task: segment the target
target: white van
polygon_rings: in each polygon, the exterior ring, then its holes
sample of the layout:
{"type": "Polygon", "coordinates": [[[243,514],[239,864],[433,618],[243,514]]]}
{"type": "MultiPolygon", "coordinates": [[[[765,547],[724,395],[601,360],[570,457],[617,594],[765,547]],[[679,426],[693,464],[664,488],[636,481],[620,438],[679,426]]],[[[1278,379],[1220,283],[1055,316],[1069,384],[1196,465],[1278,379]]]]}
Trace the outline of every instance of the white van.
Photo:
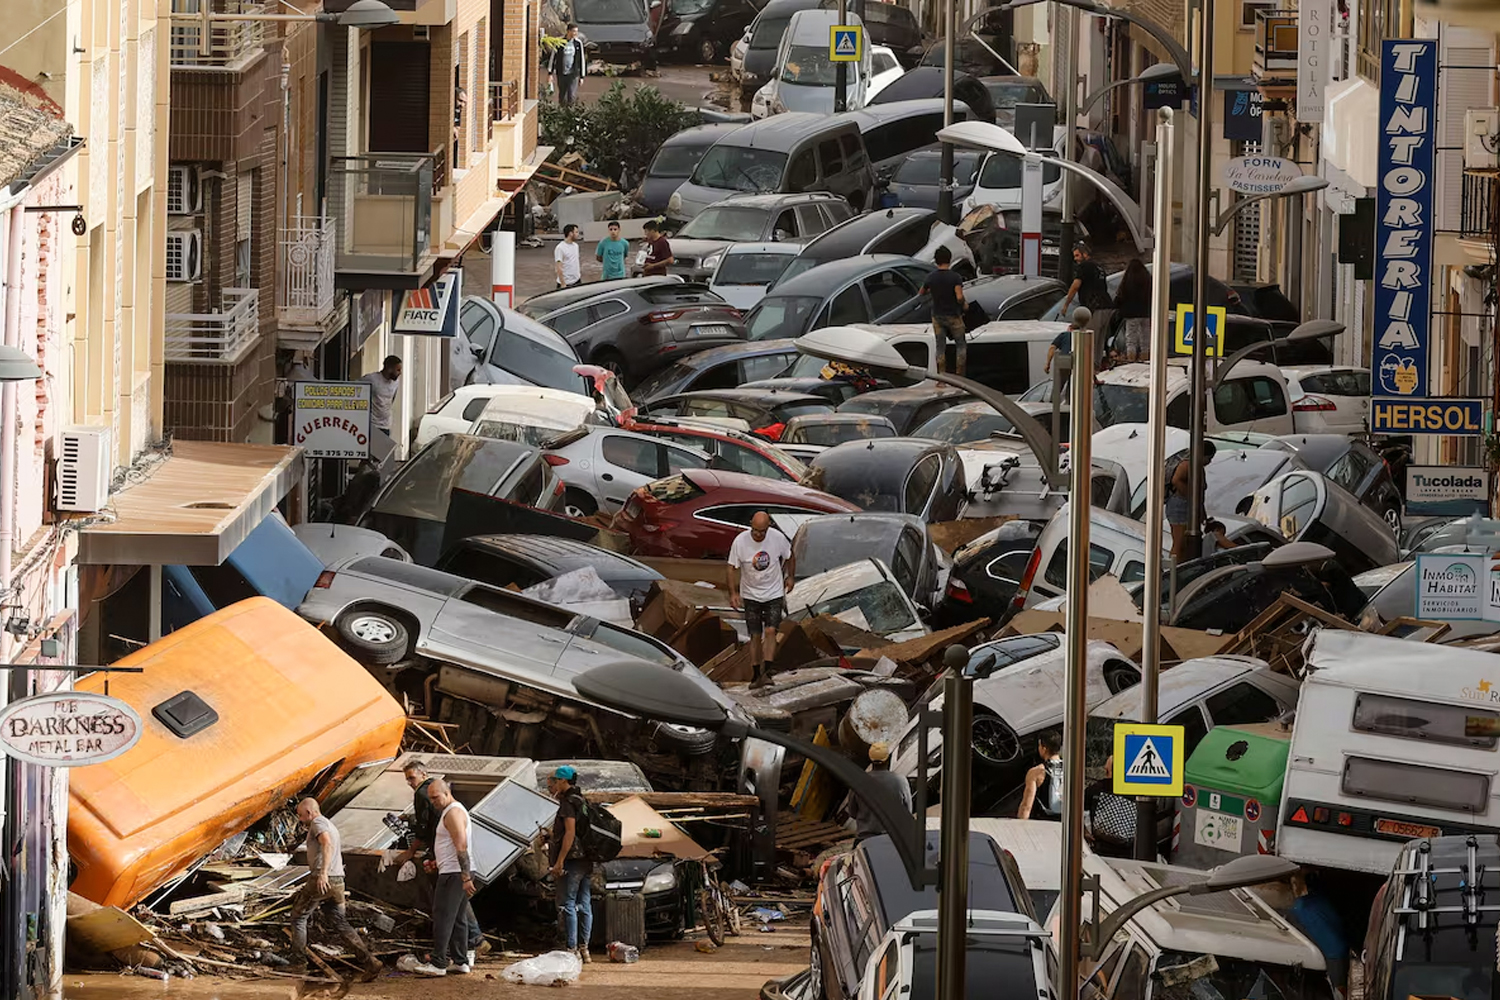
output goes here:
{"type": "Polygon", "coordinates": [[[609,422],[598,410],[594,401],[584,395],[543,387],[508,386],[490,396],[479,415],[468,429],[468,433],[480,437],[507,440],[538,446],[548,442],[583,425],[607,426],[609,422]]]}
{"type": "Polygon", "coordinates": [[[1406,841],[1475,831],[1500,832],[1500,671],[1493,653],[1325,628],[1313,637],[1293,734],[1279,817],[1278,853],[1296,862],[1383,875],[1389,873],[1406,841]]]}
{"type": "MultiPolygon", "coordinates": [[[[1205,410],[1207,432],[1212,433],[1234,430],[1281,435],[1295,432],[1288,383],[1277,366],[1243,359],[1235,365],[1213,393],[1205,410]]],[[[1132,362],[1101,371],[1096,375],[1095,407],[1098,420],[1103,425],[1125,422],[1146,423],[1149,412],[1150,364],[1132,362]]],[[[1171,358],[1168,363],[1166,425],[1186,429],[1190,428],[1189,358],[1171,358]]]]}
{"type": "MultiPolygon", "coordinates": [[[[841,24],[838,11],[814,9],[794,12],[781,40],[772,77],[752,98],[751,115],[756,120],[786,112],[809,112],[827,115],[834,114],[837,64],[830,57],[830,41],[833,28],[841,24]]],[[[846,63],[846,110],[863,108],[872,72],[871,46],[865,43],[859,59],[846,63]]],[[[851,12],[845,15],[844,24],[863,27],[859,16],[851,12]]]]}

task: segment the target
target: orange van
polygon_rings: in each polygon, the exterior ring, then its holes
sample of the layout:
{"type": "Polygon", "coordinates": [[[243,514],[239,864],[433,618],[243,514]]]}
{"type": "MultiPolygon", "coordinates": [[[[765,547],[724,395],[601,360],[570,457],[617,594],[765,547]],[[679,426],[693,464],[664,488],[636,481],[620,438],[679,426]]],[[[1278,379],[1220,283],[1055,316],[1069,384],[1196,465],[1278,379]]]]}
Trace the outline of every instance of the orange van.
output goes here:
{"type": "MultiPolygon", "coordinates": [[[[294,613],[266,597],[254,597],[213,613],[120,660],[117,665],[143,668],[142,674],[111,673],[108,693],[134,707],[144,722],[138,745],[111,761],[74,769],[70,775],[69,850],[78,872],[71,890],[98,904],[129,907],[240,831],[304,793],[324,799],[347,778],[353,779],[336,793],[345,801],[362,779],[375,779],[398,752],[405,725],[404,710],[361,665],[294,613]]],[[[78,680],[78,690],[103,691],[105,674],[95,673],[78,680]]]]}

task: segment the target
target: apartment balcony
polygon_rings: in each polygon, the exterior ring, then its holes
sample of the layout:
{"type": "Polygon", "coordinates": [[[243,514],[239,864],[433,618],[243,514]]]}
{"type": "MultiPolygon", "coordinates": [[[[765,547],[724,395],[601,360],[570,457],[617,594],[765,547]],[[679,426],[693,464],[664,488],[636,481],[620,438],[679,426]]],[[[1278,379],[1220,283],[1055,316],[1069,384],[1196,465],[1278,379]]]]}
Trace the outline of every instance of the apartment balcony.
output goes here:
{"type": "Polygon", "coordinates": [[[243,358],[253,345],[259,334],[259,289],[227,288],[221,292],[221,309],[207,314],[167,314],[165,318],[165,360],[169,362],[197,364],[233,365],[243,358]]]}
{"type": "Polygon", "coordinates": [[[301,327],[319,327],[334,313],[337,301],[335,276],[337,245],[337,235],[333,220],[314,217],[294,217],[283,231],[280,248],[280,269],[281,277],[277,307],[278,325],[301,327]]]}
{"type": "MultiPolygon", "coordinates": [[[[205,69],[235,72],[242,70],[263,53],[267,38],[266,26],[275,22],[255,21],[213,21],[207,26],[208,44],[203,46],[204,26],[175,20],[170,28],[170,64],[175,69],[205,69]]],[[[243,0],[172,0],[171,8],[173,15],[195,15],[200,13],[205,2],[214,13],[244,14],[261,14],[280,13],[276,4],[256,3],[243,0]]]]}
{"type": "Polygon", "coordinates": [[[419,287],[430,277],[433,265],[433,222],[435,197],[448,184],[446,151],[441,148],[428,154],[370,152],[359,156],[335,157],[331,160],[328,201],[336,241],[335,280],[337,287],[357,290],[368,288],[409,289],[419,287]]]}
{"type": "Polygon", "coordinates": [[[1256,13],[1255,43],[1252,73],[1258,82],[1295,81],[1297,73],[1298,43],[1298,15],[1296,10],[1261,10],[1256,13]]]}
{"type": "Polygon", "coordinates": [[[489,114],[498,185],[506,189],[517,188],[525,183],[534,169],[533,160],[537,145],[538,119],[537,102],[523,99],[520,81],[491,82],[489,100],[489,114]]]}
{"type": "Polygon", "coordinates": [[[1488,242],[1494,241],[1500,229],[1500,222],[1497,218],[1497,190],[1500,186],[1500,179],[1490,174],[1464,173],[1461,208],[1461,237],[1468,239],[1476,239],[1488,242]]]}

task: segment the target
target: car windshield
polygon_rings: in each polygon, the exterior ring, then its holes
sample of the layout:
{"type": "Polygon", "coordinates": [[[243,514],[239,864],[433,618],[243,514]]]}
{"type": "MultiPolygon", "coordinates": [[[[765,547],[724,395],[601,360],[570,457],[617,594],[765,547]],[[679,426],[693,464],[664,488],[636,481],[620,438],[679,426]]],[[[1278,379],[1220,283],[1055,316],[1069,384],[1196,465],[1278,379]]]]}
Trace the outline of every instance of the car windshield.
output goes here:
{"type": "Polygon", "coordinates": [[[1102,427],[1124,422],[1147,423],[1149,410],[1149,396],[1147,387],[1105,383],[1096,386],[1094,403],[1096,419],[1102,427]]]}
{"type": "Polygon", "coordinates": [[[780,77],[783,82],[806,86],[832,87],[836,82],[836,64],[830,59],[827,46],[791,45],[780,77]]]}
{"type": "Polygon", "coordinates": [[[582,388],[581,378],[572,368],[579,363],[576,355],[564,353],[542,342],[514,331],[515,319],[520,317],[507,317],[507,328],[499,330],[490,356],[498,366],[535,385],[575,392],[580,392],[582,388]]]}
{"type": "MultiPolygon", "coordinates": [[[[1017,157],[1001,154],[992,154],[987,157],[979,174],[978,186],[987,189],[999,189],[1020,188],[1022,181],[1022,160],[1017,157]]],[[[1051,162],[1043,162],[1043,184],[1051,184],[1059,181],[1061,168],[1051,162]]]]}
{"type": "MultiPolygon", "coordinates": [[[[1006,983],[1006,992],[1019,996],[1036,995],[1035,973],[1029,945],[1018,939],[1012,939],[1013,943],[1001,944],[980,936],[967,936],[965,1000],[990,1000],[996,993],[996,983],[1006,983]]],[[[937,960],[936,936],[924,934],[915,938],[912,954],[911,988],[900,995],[911,997],[936,997],[937,960]]]]}
{"type": "Polygon", "coordinates": [[[670,0],[669,7],[670,12],[677,15],[691,15],[706,11],[712,6],[713,0],[670,0]]]}
{"type": "Polygon", "coordinates": [[[996,109],[1009,109],[1020,103],[1048,103],[1048,95],[1043,88],[1035,84],[1011,83],[990,83],[988,89],[996,109]]]}
{"type": "Polygon", "coordinates": [[[860,420],[802,424],[791,430],[783,438],[783,442],[826,447],[832,447],[847,441],[889,437],[894,436],[894,428],[886,424],[860,420]]]}
{"type": "Polygon", "coordinates": [[[645,8],[638,0],[575,0],[573,7],[574,19],[581,24],[632,24],[646,20],[645,8]]]}
{"type": "MultiPolygon", "coordinates": [[[[1451,998],[1455,1000],[1491,1000],[1495,969],[1488,963],[1469,960],[1443,964],[1411,961],[1397,964],[1390,989],[1407,991],[1393,996],[1429,996],[1451,998]]],[[[1467,941],[1467,936],[1450,930],[1446,934],[1434,935],[1430,940],[1458,937],[1462,941],[1467,941]]],[[[1453,946],[1442,948],[1446,951],[1459,952],[1458,942],[1453,942],[1453,946]]],[[[1461,954],[1453,954],[1454,959],[1463,958],[1461,954]]]]}
{"type": "Polygon", "coordinates": [[[823,615],[843,617],[846,621],[854,617],[850,613],[856,607],[866,623],[860,627],[876,633],[888,633],[901,630],[916,623],[910,606],[899,589],[892,581],[884,580],[875,584],[809,605],[805,613],[808,618],[823,615]]]}
{"type": "Polygon", "coordinates": [[[748,47],[754,50],[775,49],[780,43],[781,39],[790,20],[790,14],[783,17],[762,17],[757,20],[748,47]]]}
{"type": "Polygon", "coordinates": [[[857,460],[852,461],[838,460],[829,465],[813,464],[803,481],[803,485],[844,499],[867,511],[901,512],[904,500],[905,468],[887,462],[883,464],[854,456],[857,460]]]}
{"type": "Polygon", "coordinates": [[[731,253],[725,257],[714,278],[714,285],[770,286],[776,282],[794,257],[788,254],[760,253],[731,253]]]}
{"type": "MultiPolygon", "coordinates": [[[[937,186],[941,179],[940,174],[941,162],[939,156],[913,156],[905,159],[894,175],[893,182],[915,186],[937,186]]],[[[954,176],[956,184],[967,185],[972,183],[979,158],[978,154],[957,152],[954,157],[954,176]]]]}
{"type": "Polygon", "coordinates": [[[684,178],[689,177],[709,147],[701,145],[676,145],[661,148],[648,169],[648,178],[684,178]]]}
{"type": "Polygon", "coordinates": [[[762,300],[746,319],[746,338],[752,341],[799,336],[805,331],[813,314],[822,304],[822,299],[809,296],[769,296],[762,300]]]}
{"type": "Polygon", "coordinates": [[[374,508],[377,513],[442,522],[446,519],[452,490],[459,489],[489,495],[515,463],[521,452],[512,444],[473,436],[448,434],[441,436],[411,459],[399,470],[383,492],[374,508]]]}
{"type": "Polygon", "coordinates": [[[760,208],[716,206],[704,210],[682,227],[676,235],[682,238],[726,240],[739,242],[755,241],[763,236],[768,212],[760,208]]]}
{"type": "Polygon", "coordinates": [[[1006,434],[1015,432],[1013,424],[1002,415],[986,407],[982,409],[966,406],[950,408],[938,414],[910,433],[912,437],[927,438],[953,444],[982,441],[997,433],[1006,434]]]}
{"type": "Polygon", "coordinates": [[[712,188],[748,192],[764,192],[776,190],[780,185],[787,160],[787,153],[770,150],[720,144],[712,147],[699,163],[692,176],[693,184],[712,188]]]}
{"type": "Polygon", "coordinates": [[[570,434],[569,430],[518,423],[501,419],[480,420],[471,433],[481,437],[499,440],[504,440],[537,446],[547,446],[561,438],[570,434]]]}

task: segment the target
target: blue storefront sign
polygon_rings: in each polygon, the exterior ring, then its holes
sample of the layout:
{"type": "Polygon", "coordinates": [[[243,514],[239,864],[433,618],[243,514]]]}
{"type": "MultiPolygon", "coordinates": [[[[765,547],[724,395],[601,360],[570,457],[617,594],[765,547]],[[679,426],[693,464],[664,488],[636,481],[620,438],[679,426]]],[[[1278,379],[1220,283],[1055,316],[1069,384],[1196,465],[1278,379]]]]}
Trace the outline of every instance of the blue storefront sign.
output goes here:
{"type": "Polygon", "coordinates": [[[1426,400],[1428,385],[1435,165],[1438,44],[1436,40],[1386,40],[1382,46],[1376,230],[1376,280],[1373,329],[1372,429],[1383,422],[1390,431],[1403,424],[1405,433],[1475,433],[1468,406],[1458,405],[1462,413],[1451,412],[1453,404],[1467,404],[1472,401],[1426,400]]]}
{"type": "Polygon", "coordinates": [[[1187,87],[1180,76],[1145,83],[1142,87],[1144,109],[1155,110],[1164,107],[1179,108],[1187,96],[1187,87]]]}
{"type": "Polygon", "coordinates": [[[1226,139],[1259,142],[1262,138],[1263,97],[1259,89],[1225,90],[1224,99],[1224,135],[1226,139]]]}

